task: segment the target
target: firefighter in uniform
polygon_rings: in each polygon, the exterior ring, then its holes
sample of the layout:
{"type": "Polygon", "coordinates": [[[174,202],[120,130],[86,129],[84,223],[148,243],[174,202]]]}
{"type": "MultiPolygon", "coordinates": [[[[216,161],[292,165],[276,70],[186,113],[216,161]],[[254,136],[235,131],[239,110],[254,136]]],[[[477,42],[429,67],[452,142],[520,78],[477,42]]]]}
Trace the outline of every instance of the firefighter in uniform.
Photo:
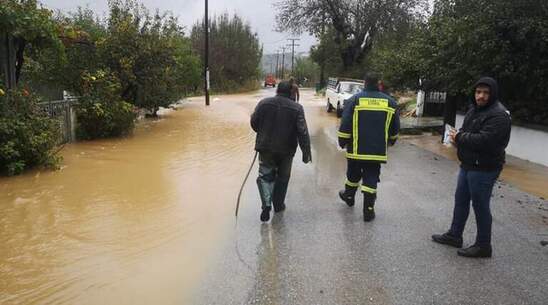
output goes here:
{"type": "Polygon", "coordinates": [[[362,180],[361,189],[364,199],[363,213],[364,221],[372,221],[375,217],[374,206],[376,198],[381,166],[381,163],[387,163],[387,145],[394,145],[398,137],[400,123],[396,101],[390,96],[380,92],[377,86],[378,77],[373,74],[368,74],[365,78],[365,89],[345,101],[342,119],[338,134],[339,145],[347,150],[347,177],[344,190],[339,191],[340,198],[349,206],[353,207],[356,193],[362,180]]]}

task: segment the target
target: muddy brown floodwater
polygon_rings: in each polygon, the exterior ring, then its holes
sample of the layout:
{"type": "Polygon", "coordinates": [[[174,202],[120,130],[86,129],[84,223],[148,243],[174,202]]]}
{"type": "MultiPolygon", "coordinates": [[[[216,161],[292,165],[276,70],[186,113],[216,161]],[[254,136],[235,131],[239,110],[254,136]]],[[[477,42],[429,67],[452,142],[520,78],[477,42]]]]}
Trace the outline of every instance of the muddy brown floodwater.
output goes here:
{"type": "Polygon", "coordinates": [[[140,124],[132,137],[126,139],[86,142],[66,146],[62,153],[64,158],[62,171],[35,171],[16,178],[0,178],[0,304],[182,304],[211,252],[223,223],[230,219],[225,214],[232,213],[234,198],[252,154],[253,136],[248,124],[249,115],[256,100],[252,95],[226,97],[207,109],[197,101],[185,104],[179,111],[171,112],[158,121],[140,124]]]}
{"type": "MultiPolygon", "coordinates": [[[[548,198],[548,169],[547,167],[514,157],[507,155],[505,166],[501,174],[501,179],[519,188],[524,191],[542,198],[548,198]]],[[[403,140],[451,160],[458,161],[456,153],[456,148],[452,147],[448,147],[440,143],[440,136],[436,135],[431,136],[424,135],[420,136],[406,136],[402,137],[403,140]]]]}
{"type": "MultiPolygon", "coordinates": [[[[36,171],[12,178],[0,178],[0,304],[186,304],[225,232],[233,227],[235,202],[237,193],[253,155],[254,134],[249,126],[249,116],[259,98],[273,94],[274,90],[263,90],[250,94],[215,97],[210,108],[203,107],[203,99],[197,98],[185,103],[178,111],[171,111],[158,120],[139,124],[133,136],[125,139],[95,141],[67,145],[62,152],[64,159],[61,171],[36,171]]],[[[320,104],[311,111],[322,113],[320,120],[334,124],[336,119],[323,114],[320,104]]],[[[312,98],[311,91],[303,95],[312,98]]]]}

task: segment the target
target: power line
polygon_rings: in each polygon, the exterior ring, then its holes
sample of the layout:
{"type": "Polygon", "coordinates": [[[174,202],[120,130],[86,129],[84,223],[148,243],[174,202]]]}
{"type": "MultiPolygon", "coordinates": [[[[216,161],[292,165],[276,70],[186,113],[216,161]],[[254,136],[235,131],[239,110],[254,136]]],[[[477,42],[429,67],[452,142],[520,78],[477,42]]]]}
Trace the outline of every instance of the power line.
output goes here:
{"type": "Polygon", "coordinates": [[[287,46],[292,48],[292,57],[291,72],[293,75],[294,71],[294,58],[295,48],[296,46],[300,46],[299,44],[295,44],[295,41],[299,41],[301,39],[295,38],[289,38],[288,41],[291,41],[291,44],[288,44],[287,46]]]}
{"type": "Polygon", "coordinates": [[[286,40],[287,38],[287,36],[279,40],[271,42],[261,43],[264,45],[276,44],[286,40]]]}

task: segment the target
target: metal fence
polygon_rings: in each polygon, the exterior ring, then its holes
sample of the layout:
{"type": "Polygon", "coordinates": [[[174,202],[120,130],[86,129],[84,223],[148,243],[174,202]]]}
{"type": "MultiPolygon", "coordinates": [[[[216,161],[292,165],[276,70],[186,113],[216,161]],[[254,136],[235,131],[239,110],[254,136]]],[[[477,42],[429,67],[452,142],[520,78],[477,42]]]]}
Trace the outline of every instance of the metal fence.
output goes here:
{"type": "Polygon", "coordinates": [[[431,92],[426,92],[425,97],[425,103],[431,103],[442,104],[446,102],[447,95],[446,92],[430,91],[431,92]]]}
{"type": "Polygon", "coordinates": [[[62,143],[66,143],[75,141],[75,114],[74,107],[77,101],[76,99],[66,99],[64,100],[52,101],[39,103],[38,106],[50,117],[59,121],[60,127],[62,134],[62,143]]]}
{"type": "Polygon", "coordinates": [[[423,111],[424,116],[435,117],[443,116],[447,96],[446,92],[431,91],[425,92],[424,105],[424,113],[423,111]]]}

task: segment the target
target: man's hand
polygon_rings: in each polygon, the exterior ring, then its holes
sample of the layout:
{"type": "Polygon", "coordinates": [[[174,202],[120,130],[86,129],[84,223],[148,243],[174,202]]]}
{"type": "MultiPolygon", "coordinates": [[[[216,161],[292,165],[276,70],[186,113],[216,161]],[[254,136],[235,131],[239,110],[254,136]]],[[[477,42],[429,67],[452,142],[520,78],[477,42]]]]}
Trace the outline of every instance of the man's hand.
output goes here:
{"type": "Polygon", "coordinates": [[[456,145],[457,144],[456,141],[456,137],[458,133],[458,131],[453,129],[454,130],[449,131],[449,138],[452,144],[456,145]]]}
{"type": "Polygon", "coordinates": [[[307,164],[308,163],[312,162],[312,160],[311,153],[309,152],[305,153],[303,153],[303,160],[302,158],[303,163],[307,164]]]}

